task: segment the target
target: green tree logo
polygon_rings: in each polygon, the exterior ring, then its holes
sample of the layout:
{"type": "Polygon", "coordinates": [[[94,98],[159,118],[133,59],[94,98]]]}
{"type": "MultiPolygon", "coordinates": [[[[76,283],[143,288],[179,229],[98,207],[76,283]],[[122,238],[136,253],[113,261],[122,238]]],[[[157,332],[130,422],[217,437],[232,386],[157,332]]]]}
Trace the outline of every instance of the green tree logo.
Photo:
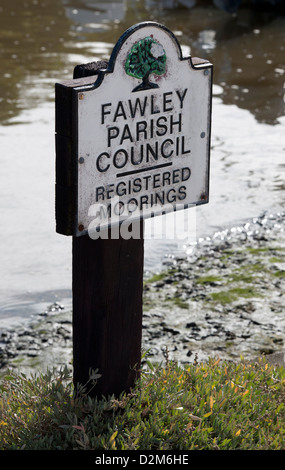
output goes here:
{"type": "Polygon", "coordinates": [[[152,74],[161,75],[165,73],[166,55],[162,45],[150,37],[146,37],[133,45],[125,63],[125,70],[128,75],[137,78],[142,79],[142,83],[136,87],[133,91],[138,91],[153,88],[158,88],[158,85],[149,81],[149,76],[152,74]]]}

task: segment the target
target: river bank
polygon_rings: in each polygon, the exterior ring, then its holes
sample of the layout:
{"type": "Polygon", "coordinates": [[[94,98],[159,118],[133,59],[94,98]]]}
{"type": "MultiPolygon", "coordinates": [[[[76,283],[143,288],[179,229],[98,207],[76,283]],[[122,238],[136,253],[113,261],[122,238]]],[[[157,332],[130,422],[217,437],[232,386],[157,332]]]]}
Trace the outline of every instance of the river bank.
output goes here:
{"type": "MultiPolygon", "coordinates": [[[[285,310],[285,213],[266,214],[236,227],[231,227],[210,237],[201,238],[198,243],[188,248],[187,255],[179,258],[171,257],[165,259],[165,270],[147,278],[144,285],[144,306],[142,340],[143,351],[147,351],[147,356],[150,361],[162,361],[167,357],[177,361],[183,365],[195,361],[206,361],[210,356],[230,360],[239,360],[242,355],[246,359],[251,360],[264,354],[282,359],[284,354],[285,310]]],[[[0,373],[10,368],[17,368],[24,372],[42,372],[48,367],[59,367],[72,364],[72,312],[55,302],[46,310],[33,317],[26,327],[10,328],[2,332],[0,340],[0,373]]]]}
{"type": "Polygon", "coordinates": [[[237,360],[242,356],[246,359],[251,360],[263,354],[283,353],[285,325],[285,300],[284,296],[285,278],[285,253],[284,214],[269,215],[264,214],[258,218],[237,227],[231,227],[209,238],[201,239],[199,244],[191,250],[187,259],[174,260],[169,271],[152,278],[145,286],[145,313],[144,344],[148,344],[154,357],[160,357],[162,349],[167,346],[167,352],[170,357],[182,363],[192,362],[197,354],[199,360],[207,360],[209,356],[218,356],[224,359],[237,360]],[[162,331],[164,338],[161,342],[162,331]]]}

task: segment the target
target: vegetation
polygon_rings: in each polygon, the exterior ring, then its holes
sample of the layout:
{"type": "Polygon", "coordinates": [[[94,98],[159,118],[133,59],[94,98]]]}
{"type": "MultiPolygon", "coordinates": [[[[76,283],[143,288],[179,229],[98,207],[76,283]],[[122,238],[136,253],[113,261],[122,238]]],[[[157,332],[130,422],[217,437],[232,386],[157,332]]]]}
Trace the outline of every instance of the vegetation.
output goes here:
{"type": "MultiPolygon", "coordinates": [[[[231,449],[270,450],[285,449],[285,372],[283,367],[269,366],[264,359],[258,363],[247,363],[242,359],[239,364],[210,359],[208,363],[194,363],[183,368],[166,360],[166,364],[155,366],[147,361],[139,380],[131,393],[99,400],[86,396],[82,386],[75,395],[69,369],[48,371],[44,374],[28,377],[23,374],[10,373],[1,383],[0,416],[0,450],[13,449],[108,450],[182,450],[231,449]]],[[[96,388],[96,380],[101,380],[96,372],[90,378],[96,388]]]]}

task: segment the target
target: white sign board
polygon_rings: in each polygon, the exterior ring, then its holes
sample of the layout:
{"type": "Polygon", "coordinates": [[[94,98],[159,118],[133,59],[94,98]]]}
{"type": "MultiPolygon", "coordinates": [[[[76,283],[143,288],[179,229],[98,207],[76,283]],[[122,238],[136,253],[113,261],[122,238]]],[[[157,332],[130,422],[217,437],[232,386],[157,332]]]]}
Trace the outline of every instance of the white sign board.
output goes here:
{"type": "Polygon", "coordinates": [[[113,51],[107,68],[94,77],[94,82],[75,85],[72,93],[76,93],[77,119],[77,236],[91,228],[99,230],[130,218],[146,218],[195,205],[207,203],[209,194],[209,166],[212,86],[212,66],[209,62],[182,57],[180,45],[173,34],[160,24],[147,22],[133,26],[120,38],[113,51]]]}

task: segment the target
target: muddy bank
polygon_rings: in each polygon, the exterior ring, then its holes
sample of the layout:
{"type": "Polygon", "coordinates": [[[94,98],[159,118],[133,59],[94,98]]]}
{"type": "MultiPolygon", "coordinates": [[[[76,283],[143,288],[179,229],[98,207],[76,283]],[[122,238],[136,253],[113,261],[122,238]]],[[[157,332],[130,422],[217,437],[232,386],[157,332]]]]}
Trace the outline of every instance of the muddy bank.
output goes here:
{"type": "Polygon", "coordinates": [[[167,346],[169,357],[184,363],[192,362],[197,354],[200,360],[206,360],[210,356],[218,356],[224,359],[238,360],[242,356],[250,360],[262,354],[283,353],[285,325],[285,300],[284,296],[285,278],[285,253],[284,214],[264,215],[239,227],[233,227],[217,234],[212,238],[204,238],[189,254],[188,259],[170,260],[169,270],[155,276],[146,283],[144,303],[145,307],[144,340],[144,345],[148,347],[153,358],[161,357],[167,346]]]}
{"type": "Polygon", "coordinates": [[[54,303],[45,311],[35,316],[25,327],[10,328],[3,331],[0,338],[0,374],[8,368],[16,368],[23,372],[35,373],[41,371],[45,371],[47,367],[63,367],[71,364],[72,354],[72,315],[71,311],[65,311],[64,306],[54,303]]]}
{"type": "MultiPolygon", "coordinates": [[[[283,358],[285,323],[285,303],[284,298],[285,276],[285,213],[266,214],[237,227],[232,227],[215,234],[212,238],[206,237],[188,249],[187,256],[179,258],[166,258],[165,263],[165,270],[145,280],[144,290],[143,347],[151,361],[163,361],[166,355],[182,364],[190,363],[196,358],[201,361],[207,360],[210,356],[218,356],[223,359],[239,360],[242,355],[245,359],[251,360],[263,354],[269,355],[276,354],[283,358]]],[[[59,304],[53,304],[46,311],[39,314],[24,328],[8,329],[2,333],[0,340],[0,372],[9,367],[18,368],[23,371],[40,371],[47,367],[72,365],[72,314],[59,304]]]]}

